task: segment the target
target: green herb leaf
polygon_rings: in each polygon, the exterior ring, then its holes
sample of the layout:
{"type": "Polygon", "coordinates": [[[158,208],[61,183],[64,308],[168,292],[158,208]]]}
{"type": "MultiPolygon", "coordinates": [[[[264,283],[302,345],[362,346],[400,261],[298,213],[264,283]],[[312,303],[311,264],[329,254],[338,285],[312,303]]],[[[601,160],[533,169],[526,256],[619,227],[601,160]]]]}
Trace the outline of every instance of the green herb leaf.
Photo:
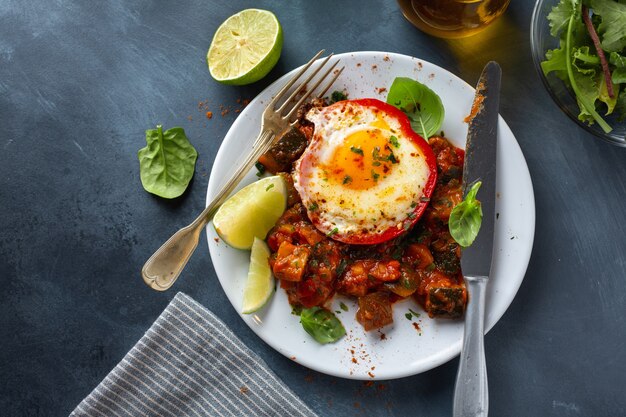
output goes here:
{"type": "Polygon", "coordinates": [[[339,263],[337,267],[336,272],[337,277],[340,277],[343,273],[345,270],[347,266],[347,260],[343,258],[342,258],[339,263]]]}
{"type": "Polygon", "coordinates": [[[261,177],[266,171],[266,167],[262,164],[260,162],[256,162],[255,165],[255,166],[258,171],[256,175],[258,176],[256,177],[261,177]]]}
{"type": "Polygon", "coordinates": [[[560,32],[566,28],[569,22],[571,16],[575,14],[577,9],[579,6],[579,0],[562,0],[555,7],[554,6],[546,18],[549,20],[550,32],[553,37],[558,37],[560,32]]]}
{"type": "Polygon", "coordinates": [[[611,75],[612,81],[614,84],[626,83],[626,58],[619,54],[615,52],[611,52],[609,60],[610,64],[614,66],[613,71],[611,75]]]}
{"type": "Polygon", "coordinates": [[[387,98],[387,103],[392,105],[403,111],[408,117],[411,123],[412,128],[425,139],[435,135],[443,123],[445,112],[442,102],[438,95],[428,87],[413,79],[404,77],[396,77],[389,90],[387,98]]]}
{"type": "Polygon", "coordinates": [[[174,127],[164,132],[159,124],[155,129],[146,130],[146,138],[147,146],[138,151],[138,157],[140,165],[140,176],[142,184],[145,190],[161,197],[170,199],[178,197],[183,194],[193,176],[198,153],[186,137],[182,127],[174,127]]]}
{"type": "Polygon", "coordinates": [[[394,147],[398,148],[400,145],[397,137],[392,135],[390,138],[390,142],[394,147]]]}
{"type": "Polygon", "coordinates": [[[363,156],[364,154],[363,150],[359,148],[352,146],[350,149],[352,152],[360,155],[363,156]]]}
{"type": "Polygon", "coordinates": [[[618,52],[626,47],[626,5],[612,0],[591,0],[591,7],[595,15],[601,16],[601,22],[597,28],[602,40],[602,48],[607,52],[618,52]]]}
{"type": "Polygon", "coordinates": [[[340,307],[343,311],[347,312],[349,310],[347,305],[345,303],[341,302],[340,303],[340,307]]]}
{"type": "Polygon", "coordinates": [[[330,104],[332,104],[339,101],[347,100],[348,97],[347,96],[344,92],[336,90],[337,91],[333,91],[330,98],[330,104]]]}
{"type": "Polygon", "coordinates": [[[302,309],[300,316],[300,322],[306,332],[310,335],[318,342],[324,344],[336,342],[346,334],[346,330],[335,314],[328,310],[316,306],[311,308],[302,309]]]}
{"type": "Polygon", "coordinates": [[[464,200],[452,209],[449,219],[449,230],[451,235],[460,246],[467,247],[471,245],[479,232],[482,220],[482,208],[480,202],[476,199],[476,195],[481,185],[480,180],[471,187],[464,200]]]}

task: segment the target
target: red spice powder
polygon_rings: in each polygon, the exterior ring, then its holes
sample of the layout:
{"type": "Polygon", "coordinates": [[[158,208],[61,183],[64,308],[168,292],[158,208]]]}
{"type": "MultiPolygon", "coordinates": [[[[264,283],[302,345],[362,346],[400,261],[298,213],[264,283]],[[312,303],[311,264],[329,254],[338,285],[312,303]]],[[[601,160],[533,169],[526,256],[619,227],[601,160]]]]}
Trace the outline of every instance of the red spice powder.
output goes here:
{"type": "MultiPolygon", "coordinates": [[[[483,102],[484,100],[484,95],[480,94],[476,94],[469,115],[465,117],[464,122],[469,123],[476,115],[480,110],[483,102]]],[[[481,82],[477,87],[477,91],[482,91],[484,88],[484,84],[481,82]]]]}

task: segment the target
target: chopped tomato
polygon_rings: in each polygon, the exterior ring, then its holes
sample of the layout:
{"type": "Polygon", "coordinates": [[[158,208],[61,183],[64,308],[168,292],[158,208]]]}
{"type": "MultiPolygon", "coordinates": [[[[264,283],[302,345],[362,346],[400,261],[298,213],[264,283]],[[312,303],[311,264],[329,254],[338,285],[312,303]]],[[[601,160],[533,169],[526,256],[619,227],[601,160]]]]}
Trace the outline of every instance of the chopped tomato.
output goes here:
{"type": "Polygon", "coordinates": [[[301,281],[307,266],[308,261],[312,251],[307,247],[302,245],[294,245],[286,241],[283,241],[278,249],[273,264],[273,272],[276,278],[288,281],[301,281]]]}

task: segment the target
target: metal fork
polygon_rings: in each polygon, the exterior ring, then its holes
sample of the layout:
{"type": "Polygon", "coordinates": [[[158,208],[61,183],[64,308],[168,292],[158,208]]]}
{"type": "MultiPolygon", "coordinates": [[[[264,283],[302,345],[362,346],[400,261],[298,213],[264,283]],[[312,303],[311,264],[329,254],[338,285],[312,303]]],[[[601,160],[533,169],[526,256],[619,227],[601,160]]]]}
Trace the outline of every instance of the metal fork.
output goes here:
{"type": "MultiPolygon", "coordinates": [[[[329,61],[333,54],[326,57],[308,77],[287,97],[288,92],[325,51],[321,50],[294,76],[284,86],[269,103],[263,113],[261,129],[250,153],[242,164],[202,212],[192,223],[178,231],[157,250],[148,260],[142,268],[142,275],[146,284],[155,290],[164,291],[171,287],[181,273],[197,246],[200,233],[204,228],[237,185],[252,167],[261,155],[267,152],[285,130],[296,123],[295,116],[298,109],[305,101],[335,69],[339,61],[331,65],[315,83],[312,88],[307,88],[309,84],[329,61]]],[[[316,97],[321,99],[344,69],[343,67],[334,72],[330,80],[316,97]]]]}

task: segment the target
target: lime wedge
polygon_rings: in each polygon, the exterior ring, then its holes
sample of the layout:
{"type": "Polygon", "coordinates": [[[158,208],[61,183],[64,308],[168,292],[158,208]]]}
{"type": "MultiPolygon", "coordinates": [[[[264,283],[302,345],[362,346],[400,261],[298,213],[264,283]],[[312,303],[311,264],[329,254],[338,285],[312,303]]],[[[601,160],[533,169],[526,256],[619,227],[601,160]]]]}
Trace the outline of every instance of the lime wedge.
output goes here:
{"type": "Polygon", "coordinates": [[[254,238],[264,239],[269,231],[284,212],[287,200],[287,190],[284,180],[279,176],[270,176],[257,181],[241,189],[227,200],[219,209],[213,219],[213,224],[220,238],[229,245],[238,249],[250,249],[253,243],[254,238]]]}
{"type": "Polygon", "coordinates": [[[246,9],[230,17],[220,25],[214,36],[207,54],[207,62],[211,76],[220,83],[234,85],[243,85],[252,83],[261,79],[276,65],[280,56],[283,42],[282,28],[275,15],[269,11],[257,9],[246,9]]]}
{"type": "Polygon", "coordinates": [[[275,291],[275,280],[272,274],[268,261],[270,255],[270,251],[266,243],[262,239],[255,238],[252,246],[249,271],[247,280],[244,288],[242,314],[250,314],[255,312],[262,308],[269,300],[273,295],[275,291]]]}

